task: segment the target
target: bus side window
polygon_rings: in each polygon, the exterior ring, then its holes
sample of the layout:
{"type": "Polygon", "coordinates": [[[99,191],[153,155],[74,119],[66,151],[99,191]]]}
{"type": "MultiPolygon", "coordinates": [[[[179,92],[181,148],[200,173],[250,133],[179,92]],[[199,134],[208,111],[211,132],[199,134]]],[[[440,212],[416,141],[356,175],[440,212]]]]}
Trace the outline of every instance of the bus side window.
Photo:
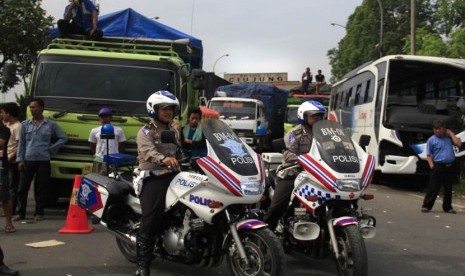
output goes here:
{"type": "Polygon", "coordinates": [[[346,98],[345,101],[345,107],[349,107],[350,101],[352,94],[352,88],[350,88],[346,98]]]}
{"type": "Polygon", "coordinates": [[[362,89],[362,84],[360,84],[358,85],[357,86],[355,97],[354,104],[355,105],[361,104],[360,97],[362,89]]]}
{"type": "Polygon", "coordinates": [[[373,93],[374,89],[371,90],[370,88],[371,80],[368,80],[366,84],[364,96],[363,103],[371,102],[373,98],[373,93]]]}

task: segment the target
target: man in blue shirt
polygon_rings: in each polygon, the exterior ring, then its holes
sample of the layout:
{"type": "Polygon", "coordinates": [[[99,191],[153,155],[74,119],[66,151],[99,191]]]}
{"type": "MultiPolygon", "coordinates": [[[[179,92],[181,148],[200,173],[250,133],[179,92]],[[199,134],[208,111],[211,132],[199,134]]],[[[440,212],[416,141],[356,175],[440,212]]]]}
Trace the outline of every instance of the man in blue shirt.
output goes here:
{"type": "Polygon", "coordinates": [[[60,32],[61,37],[67,37],[71,34],[77,34],[84,35],[88,38],[92,40],[97,40],[103,37],[103,31],[97,29],[98,14],[98,10],[96,6],[89,0],[75,0],[65,8],[64,19],[62,19],[57,22],[58,28],[60,32]]]}
{"type": "Polygon", "coordinates": [[[426,192],[421,211],[424,212],[429,212],[432,208],[442,185],[444,189],[443,207],[443,212],[455,214],[456,212],[452,207],[452,186],[454,179],[454,168],[455,156],[453,148],[453,145],[460,147],[462,142],[450,129],[446,129],[445,124],[440,120],[435,120],[433,123],[433,130],[434,134],[427,141],[426,149],[428,165],[432,170],[429,183],[426,192]]]}
{"type": "Polygon", "coordinates": [[[59,148],[67,141],[67,137],[54,121],[43,117],[44,103],[42,99],[33,98],[29,103],[29,108],[33,118],[22,122],[21,131],[17,154],[18,169],[25,174],[18,190],[18,196],[19,210],[16,220],[24,220],[26,216],[27,197],[31,183],[35,175],[34,186],[34,193],[36,204],[34,216],[36,221],[43,220],[44,208],[49,191],[49,187],[51,170],[50,160],[52,155],[58,152],[59,148]],[[52,139],[57,139],[53,144],[52,139]]]}

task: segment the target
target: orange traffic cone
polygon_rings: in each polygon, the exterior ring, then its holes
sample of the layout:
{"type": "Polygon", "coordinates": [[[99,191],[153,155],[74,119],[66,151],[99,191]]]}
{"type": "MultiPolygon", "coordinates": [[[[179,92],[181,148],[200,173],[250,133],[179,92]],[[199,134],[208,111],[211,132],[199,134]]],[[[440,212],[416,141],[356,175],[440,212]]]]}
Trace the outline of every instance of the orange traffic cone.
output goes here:
{"type": "Polygon", "coordinates": [[[81,176],[76,174],[74,182],[73,189],[70,201],[65,227],[58,230],[59,233],[90,233],[94,229],[88,226],[86,211],[77,205],[77,194],[78,194],[81,181],[81,176]]]}

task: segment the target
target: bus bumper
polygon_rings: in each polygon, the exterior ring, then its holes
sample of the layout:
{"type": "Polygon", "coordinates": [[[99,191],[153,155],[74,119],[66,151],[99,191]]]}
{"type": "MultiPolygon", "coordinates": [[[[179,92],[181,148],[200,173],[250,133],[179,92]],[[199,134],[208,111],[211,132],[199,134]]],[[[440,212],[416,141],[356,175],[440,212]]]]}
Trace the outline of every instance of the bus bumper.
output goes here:
{"type": "Polygon", "coordinates": [[[404,156],[386,155],[384,164],[380,167],[382,174],[415,174],[417,169],[417,165],[418,159],[416,156],[412,156],[406,157],[404,156]]]}

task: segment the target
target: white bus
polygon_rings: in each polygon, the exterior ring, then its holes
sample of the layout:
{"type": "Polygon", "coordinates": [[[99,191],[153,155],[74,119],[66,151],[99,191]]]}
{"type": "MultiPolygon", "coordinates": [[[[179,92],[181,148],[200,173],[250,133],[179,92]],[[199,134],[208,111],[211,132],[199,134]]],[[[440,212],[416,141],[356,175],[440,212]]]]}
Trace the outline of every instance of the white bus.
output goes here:
{"type": "MultiPolygon", "coordinates": [[[[353,138],[363,144],[370,140],[365,149],[377,157],[376,170],[384,174],[423,174],[429,172],[429,168],[427,164],[425,148],[427,139],[432,135],[432,122],[437,119],[443,120],[447,125],[461,140],[465,142],[465,59],[454,59],[435,57],[400,55],[384,57],[372,62],[364,64],[345,75],[342,80],[334,84],[332,88],[329,110],[329,119],[339,122],[351,132],[353,138]]],[[[457,157],[465,155],[464,146],[460,148],[455,148],[457,157]]]]}

